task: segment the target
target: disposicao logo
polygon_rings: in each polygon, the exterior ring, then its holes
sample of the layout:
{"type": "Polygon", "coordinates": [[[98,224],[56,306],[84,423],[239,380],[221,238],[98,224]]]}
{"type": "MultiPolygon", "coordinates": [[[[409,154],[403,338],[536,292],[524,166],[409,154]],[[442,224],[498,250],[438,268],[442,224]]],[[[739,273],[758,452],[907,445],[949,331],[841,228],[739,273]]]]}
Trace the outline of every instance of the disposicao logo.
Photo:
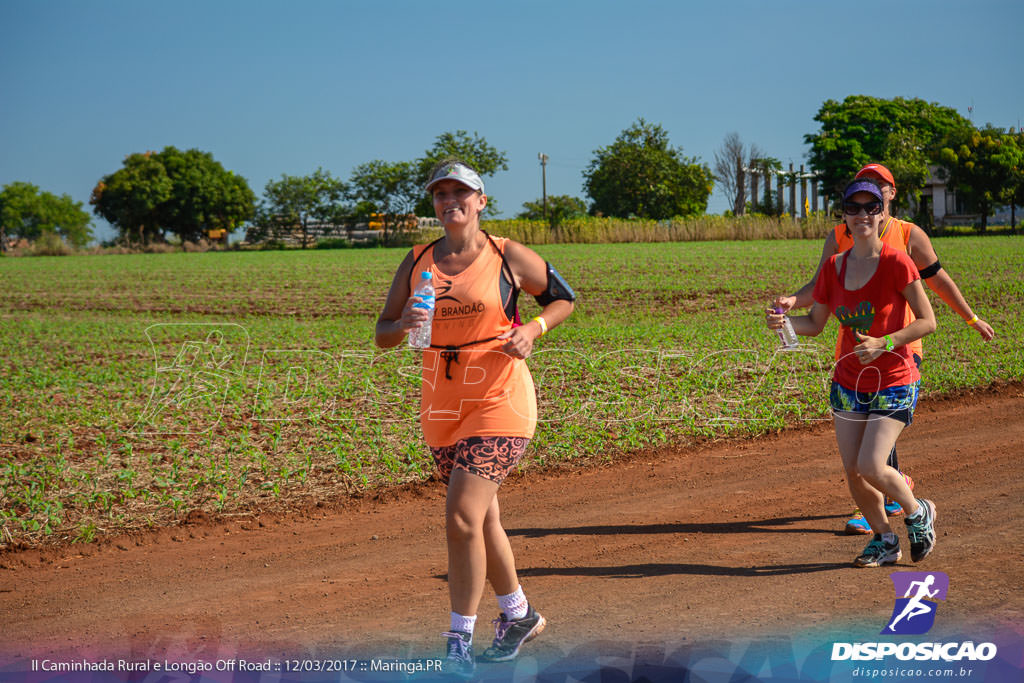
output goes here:
{"type": "MultiPolygon", "coordinates": [[[[938,602],[946,599],[949,587],[949,576],[942,572],[894,572],[889,576],[893,582],[896,596],[892,613],[880,635],[920,635],[928,632],[934,625],[938,602]]],[[[989,661],[997,655],[996,644],[967,642],[956,642],[898,642],[834,643],[831,657],[832,661],[847,660],[880,660],[893,655],[899,660],[936,661],[989,661]]]]}
{"type": "Polygon", "coordinates": [[[888,624],[880,633],[885,634],[917,635],[927,633],[933,627],[937,608],[937,600],[945,601],[948,592],[949,584],[949,576],[942,572],[894,572],[889,576],[893,582],[896,596],[894,608],[888,624]]]}

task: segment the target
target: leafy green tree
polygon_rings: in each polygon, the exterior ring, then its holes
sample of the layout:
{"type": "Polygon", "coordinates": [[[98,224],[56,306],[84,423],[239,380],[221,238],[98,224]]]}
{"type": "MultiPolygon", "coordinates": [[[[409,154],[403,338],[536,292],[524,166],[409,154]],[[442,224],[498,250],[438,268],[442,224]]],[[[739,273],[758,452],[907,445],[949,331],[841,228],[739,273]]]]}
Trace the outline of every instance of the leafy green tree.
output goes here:
{"type": "Polygon", "coordinates": [[[1024,165],[1024,150],[1017,135],[1004,133],[1002,129],[989,125],[980,130],[964,131],[951,137],[948,146],[941,149],[940,160],[949,183],[968,206],[981,214],[980,230],[984,231],[987,227],[987,219],[997,205],[1011,202],[1017,189],[1015,179],[1024,165]]]}
{"type": "Polygon", "coordinates": [[[183,240],[198,241],[209,231],[222,229],[230,231],[254,214],[255,198],[245,179],[226,170],[210,154],[194,149],[185,151],[169,146],[159,153],[149,152],[129,155],[124,161],[123,168],[101,179],[93,191],[90,201],[96,214],[106,219],[119,230],[123,238],[146,243],[154,239],[163,240],[166,229],[183,240]]]}
{"type": "Polygon", "coordinates": [[[90,214],[82,208],[81,202],[76,202],[67,194],[59,196],[40,190],[37,186],[24,182],[14,182],[4,186],[0,194],[0,250],[5,250],[8,237],[21,238],[35,241],[48,234],[57,236],[76,248],[84,247],[93,237],[90,214]]]}
{"type": "MultiPolygon", "coordinates": [[[[1008,179],[1009,187],[1006,192],[1005,200],[1011,206],[1011,228],[1016,231],[1017,216],[1016,207],[1020,206],[1024,206],[1024,159],[1014,170],[1010,178],[1008,179]]],[[[1015,134],[1011,128],[1010,135],[1019,150],[1024,150],[1024,129],[1019,129],[1015,134]]]]}
{"type": "Polygon", "coordinates": [[[810,146],[810,167],[820,173],[824,186],[835,194],[868,162],[882,163],[892,171],[899,191],[896,201],[898,207],[908,207],[911,199],[918,200],[928,176],[928,166],[937,155],[945,139],[954,133],[972,128],[971,124],[953,109],[919,99],[884,99],[861,95],[850,95],[841,103],[831,99],[824,102],[814,119],[822,125],[819,131],[803,137],[810,146]]]}
{"type": "Polygon", "coordinates": [[[43,220],[41,226],[44,232],[53,232],[74,248],[81,248],[86,246],[94,237],[91,227],[92,219],[88,211],[84,209],[81,202],[76,202],[67,194],[57,196],[45,191],[40,194],[42,206],[42,214],[43,220]]]}
{"type": "MultiPolygon", "coordinates": [[[[443,133],[437,137],[432,147],[425,152],[423,157],[414,162],[415,168],[415,180],[421,190],[430,179],[430,173],[438,163],[449,158],[457,158],[473,167],[483,177],[491,176],[499,171],[508,170],[506,153],[495,148],[476,132],[471,136],[464,130],[443,133]]],[[[420,197],[415,208],[416,214],[422,216],[434,216],[432,200],[424,194],[420,197]]],[[[488,205],[483,213],[488,216],[497,215],[497,204],[493,196],[488,195],[488,205]]]]}
{"type": "Polygon", "coordinates": [[[4,186],[0,194],[0,250],[6,250],[8,237],[30,239],[35,239],[39,234],[39,228],[38,187],[27,182],[14,182],[4,186]]]}
{"type": "Polygon", "coordinates": [[[376,160],[359,165],[354,169],[350,178],[351,196],[357,200],[356,211],[357,215],[378,214],[383,222],[383,244],[389,244],[391,235],[402,232],[407,225],[409,215],[414,214],[418,203],[423,197],[422,184],[418,182],[415,165],[410,162],[388,162],[376,160]]]}
{"type": "MultiPolygon", "coordinates": [[[[566,220],[586,215],[587,209],[586,203],[580,198],[567,195],[553,195],[547,197],[546,217],[551,227],[556,228],[566,220]]],[[[545,220],[545,211],[543,199],[523,203],[523,210],[517,217],[532,220],[545,220]]]]}
{"type": "Polygon", "coordinates": [[[263,199],[257,211],[256,217],[246,236],[247,241],[254,242],[269,238],[280,238],[293,233],[297,228],[300,232],[302,248],[307,248],[313,240],[313,224],[339,225],[344,221],[348,211],[345,201],[349,189],[346,184],[319,167],[313,174],[306,176],[282,175],[281,179],[268,182],[265,187],[263,199]]]}
{"type": "Polygon", "coordinates": [[[584,173],[586,191],[593,201],[590,212],[617,217],[636,217],[662,219],[704,213],[713,185],[713,177],[709,168],[696,159],[683,156],[681,148],[670,147],[667,132],[658,124],[651,124],[642,118],[621,133],[611,145],[596,150],[594,158],[584,173]]]}
{"type": "Polygon", "coordinates": [[[95,214],[105,219],[119,231],[122,238],[132,242],[137,235],[139,243],[146,244],[155,239],[163,241],[164,237],[158,214],[158,207],[170,198],[173,184],[162,164],[153,152],[131,154],[124,159],[123,168],[102,178],[94,188],[90,200],[95,214]]]}
{"type": "Polygon", "coordinates": [[[163,165],[171,184],[169,197],[157,207],[157,217],[161,226],[175,234],[183,241],[197,242],[213,230],[224,230],[230,233],[241,223],[253,217],[255,209],[255,196],[245,179],[224,168],[210,153],[194,149],[182,151],[170,145],[154,157],[163,165]]]}

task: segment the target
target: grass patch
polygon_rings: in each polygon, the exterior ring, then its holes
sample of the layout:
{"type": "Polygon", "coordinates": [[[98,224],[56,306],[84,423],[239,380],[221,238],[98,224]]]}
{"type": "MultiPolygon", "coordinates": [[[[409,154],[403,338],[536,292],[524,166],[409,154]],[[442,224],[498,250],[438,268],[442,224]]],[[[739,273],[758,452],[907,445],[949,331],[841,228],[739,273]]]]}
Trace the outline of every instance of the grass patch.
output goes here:
{"type": "MultiPolygon", "coordinates": [[[[404,348],[383,352],[372,347],[373,325],[404,248],[103,256],[4,260],[0,281],[7,298],[0,333],[6,358],[0,369],[0,546],[90,541],[107,533],[174,523],[195,510],[228,516],[345,497],[357,491],[427,478],[432,464],[418,428],[418,355],[404,348]]],[[[836,322],[798,353],[778,354],[775,340],[763,327],[763,308],[774,294],[790,292],[809,277],[820,252],[820,240],[538,245],[579,293],[577,311],[566,324],[540,341],[530,362],[538,388],[541,421],[527,464],[571,466],[629,451],[706,437],[755,435],[827,417],[824,387],[830,373],[836,322]]],[[[935,239],[936,250],[977,313],[996,328],[997,338],[987,345],[933,295],[939,330],[925,341],[924,394],[1024,379],[1022,304],[1024,253],[1014,236],[935,239]]],[[[531,297],[522,297],[524,319],[539,310],[531,297]]]]}

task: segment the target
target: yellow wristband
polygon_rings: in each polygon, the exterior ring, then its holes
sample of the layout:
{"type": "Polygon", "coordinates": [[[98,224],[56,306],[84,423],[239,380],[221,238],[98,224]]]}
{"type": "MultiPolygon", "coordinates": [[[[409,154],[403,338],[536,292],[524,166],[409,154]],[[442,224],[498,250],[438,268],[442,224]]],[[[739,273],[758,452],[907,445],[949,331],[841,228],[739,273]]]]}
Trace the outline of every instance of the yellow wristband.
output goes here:
{"type": "Polygon", "coordinates": [[[974,316],[970,319],[965,321],[967,325],[972,326],[972,327],[977,323],[979,319],[977,315],[972,315],[974,316]]]}
{"type": "Polygon", "coordinates": [[[540,336],[544,336],[547,333],[548,327],[546,322],[543,317],[537,316],[531,320],[537,322],[540,326],[542,331],[540,336]]]}

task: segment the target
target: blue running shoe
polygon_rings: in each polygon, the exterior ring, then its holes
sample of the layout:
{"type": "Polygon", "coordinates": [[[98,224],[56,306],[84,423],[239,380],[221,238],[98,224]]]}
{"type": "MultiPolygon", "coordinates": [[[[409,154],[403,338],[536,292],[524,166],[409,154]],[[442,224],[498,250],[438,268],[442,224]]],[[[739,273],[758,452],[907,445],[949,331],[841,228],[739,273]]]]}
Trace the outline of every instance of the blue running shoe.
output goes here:
{"type": "Polygon", "coordinates": [[[871,528],[868,522],[859,509],[857,509],[846,523],[844,531],[848,535],[869,535],[873,533],[871,528]]]}
{"type": "MultiPolygon", "coordinates": [[[[845,525],[844,532],[848,535],[867,535],[873,533],[869,524],[859,509],[856,509],[845,525]]],[[[886,497],[884,503],[884,507],[888,516],[897,516],[904,513],[902,507],[896,502],[886,497]]],[[[914,481],[910,476],[900,472],[911,491],[914,491],[914,481]]]]}
{"type": "MultiPolygon", "coordinates": [[[[904,511],[900,505],[900,504],[886,497],[884,504],[885,510],[888,516],[898,516],[904,514],[904,511]]],[[[912,493],[914,489],[914,481],[910,476],[904,473],[900,472],[912,493]]]]}
{"type": "Polygon", "coordinates": [[[901,506],[896,502],[886,497],[884,506],[886,514],[889,516],[898,516],[903,514],[903,510],[901,506]]]}

